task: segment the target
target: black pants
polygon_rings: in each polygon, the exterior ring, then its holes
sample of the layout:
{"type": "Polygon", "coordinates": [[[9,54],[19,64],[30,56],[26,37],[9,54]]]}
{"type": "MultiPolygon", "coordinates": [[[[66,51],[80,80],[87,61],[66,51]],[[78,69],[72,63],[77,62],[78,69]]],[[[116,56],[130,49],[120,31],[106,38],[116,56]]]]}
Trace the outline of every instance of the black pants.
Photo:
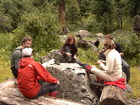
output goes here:
{"type": "Polygon", "coordinates": [[[18,75],[17,71],[19,70],[14,67],[11,67],[12,73],[16,79],[18,75]]]}
{"type": "MultiPolygon", "coordinates": [[[[74,58],[74,55],[69,56],[65,54],[66,55],[63,55],[66,62],[69,63],[79,63],[77,64],[81,63],[79,60],[74,58]]],[[[66,46],[65,49],[66,52],[70,53],[71,51],[70,47],[68,46],[66,46]]]]}
{"type": "MultiPolygon", "coordinates": [[[[128,83],[130,79],[130,65],[128,65],[128,64],[123,58],[122,61],[122,69],[123,71],[126,75],[126,82],[128,83]]],[[[101,53],[98,58],[100,59],[98,60],[106,60],[105,55],[102,53],[101,53]]]]}
{"type": "Polygon", "coordinates": [[[32,98],[36,98],[40,96],[46,95],[48,92],[52,92],[57,91],[57,90],[59,87],[59,85],[58,84],[48,83],[44,84],[46,83],[43,83],[40,90],[38,94],[34,97],[32,98]]]}
{"type": "MultiPolygon", "coordinates": [[[[71,63],[74,58],[71,56],[67,56],[69,55],[65,54],[64,57],[66,60],[66,62],[71,63]]],[[[71,51],[70,47],[68,46],[66,46],[65,49],[66,52],[70,53],[71,51]]]]}
{"type": "Polygon", "coordinates": [[[126,82],[128,83],[130,79],[130,67],[124,59],[122,59],[122,69],[123,71],[126,75],[126,82]]]}

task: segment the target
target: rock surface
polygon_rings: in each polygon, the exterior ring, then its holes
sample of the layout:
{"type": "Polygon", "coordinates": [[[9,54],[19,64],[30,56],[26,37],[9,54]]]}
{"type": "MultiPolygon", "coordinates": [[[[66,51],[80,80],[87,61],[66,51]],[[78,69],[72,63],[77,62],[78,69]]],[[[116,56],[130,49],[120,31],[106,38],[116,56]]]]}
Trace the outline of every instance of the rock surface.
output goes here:
{"type": "Polygon", "coordinates": [[[14,78],[10,79],[7,80],[7,81],[0,83],[0,105],[86,105],[81,103],[76,103],[76,102],[64,99],[50,97],[48,96],[42,96],[36,99],[29,99],[24,97],[18,89],[17,86],[17,80],[14,78]]]}
{"type": "Polygon", "coordinates": [[[52,75],[60,81],[60,88],[58,92],[59,92],[58,96],[59,98],[63,98],[71,100],[78,102],[87,103],[85,104],[92,105],[96,105],[97,101],[97,99],[96,94],[95,96],[93,89],[92,91],[90,87],[89,86],[89,81],[87,77],[87,75],[85,71],[82,67],[75,63],[60,63],[59,65],[55,64],[53,65],[49,65],[47,68],[48,71],[51,72],[52,75]]]}
{"type": "Polygon", "coordinates": [[[60,63],[65,62],[65,58],[64,60],[63,57],[61,53],[60,54],[60,50],[52,50],[48,56],[45,56],[41,58],[41,62],[44,63],[47,61],[52,60],[50,59],[55,59],[56,64],[57,63],[60,63]]]}
{"type": "Polygon", "coordinates": [[[36,99],[29,99],[24,97],[20,92],[17,87],[17,83],[16,79],[10,79],[5,82],[0,83],[0,104],[5,105],[12,105],[10,104],[17,105],[40,105],[38,104],[43,105],[82,105],[81,103],[88,105],[96,105],[97,101],[96,95],[94,94],[93,90],[90,89],[88,81],[86,72],[84,71],[82,67],[75,63],[60,63],[59,65],[55,64],[51,65],[47,65],[47,69],[55,78],[59,79],[60,83],[60,87],[58,91],[58,95],[57,98],[51,98],[47,96],[42,96],[36,99]],[[69,99],[71,101],[68,101],[69,99]],[[68,100],[66,100],[67,98],[68,100]]]}

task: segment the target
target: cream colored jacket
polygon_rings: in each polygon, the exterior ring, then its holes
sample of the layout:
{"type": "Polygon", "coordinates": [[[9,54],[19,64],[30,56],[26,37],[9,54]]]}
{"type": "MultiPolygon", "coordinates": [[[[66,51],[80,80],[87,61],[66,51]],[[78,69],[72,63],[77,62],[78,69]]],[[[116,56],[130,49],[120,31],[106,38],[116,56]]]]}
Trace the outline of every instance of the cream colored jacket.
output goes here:
{"type": "Polygon", "coordinates": [[[100,67],[104,70],[109,74],[115,78],[119,78],[118,79],[122,77],[122,67],[121,63],[122,63],[120,54],[118,53],[119,52],[114,49],[109,49],[104,53],[106,57],[106,64],[105,66],[102,62],[100,65],[100,67]]]}

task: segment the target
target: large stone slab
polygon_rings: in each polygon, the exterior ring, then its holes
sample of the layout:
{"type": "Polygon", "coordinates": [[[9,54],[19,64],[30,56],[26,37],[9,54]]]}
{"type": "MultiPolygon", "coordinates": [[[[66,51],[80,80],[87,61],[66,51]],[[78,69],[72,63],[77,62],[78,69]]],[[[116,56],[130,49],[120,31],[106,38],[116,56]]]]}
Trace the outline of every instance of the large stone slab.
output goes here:
{"type": "Polygon", "coordinates": [[[7,81],[0,83],[0,105],[84,105],[86,104],[79,103],[72,101],[64,99],[59,98],[55,98],[47,96],[42,96],[36,99],[29,99],[24,97],[18,89],[17,86],[17,80],[14,78],[10,79],[7,80],[7,81]]]}
{"type": "Polygon", "coordinates": [[[94,92],[89,86],[89,81],[87,75],[87,74],[83,68],[79,65],[75,63],[60,63],[58,66],[57,64],[49,65],[47,66],[47,70],[56,78],[60,81],[60,87],[58,92],[59,92],[58,96],[59,98],[63,98],[71,100],[78,102],[87,103],[85,104],[92,105],[96,105],[97,103],[97,97],[94,92]]]}

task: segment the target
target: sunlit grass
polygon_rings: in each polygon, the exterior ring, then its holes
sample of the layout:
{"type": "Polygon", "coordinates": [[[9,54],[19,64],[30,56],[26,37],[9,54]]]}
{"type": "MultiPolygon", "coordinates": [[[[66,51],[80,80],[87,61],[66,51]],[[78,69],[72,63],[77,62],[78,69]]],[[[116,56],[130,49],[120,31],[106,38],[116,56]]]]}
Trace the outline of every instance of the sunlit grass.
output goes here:
{"type": "Polygon", "coordinates": [[[140,67],[131,67],[131,74],[130,83],[129,83],[132,88],[133,92],[133,95],[129,96],[133,98],[138,98],[139,97],[140,99],[140,67]]]}
{"type": "Polygon", "coordinates": [[[0,60],[0,82],[4,81],[8,78],[9,78],[13,77],[10,67],[10,61],[9,54],[5,51],[0,50],[0,55],[1,53],[0,60]]]}

